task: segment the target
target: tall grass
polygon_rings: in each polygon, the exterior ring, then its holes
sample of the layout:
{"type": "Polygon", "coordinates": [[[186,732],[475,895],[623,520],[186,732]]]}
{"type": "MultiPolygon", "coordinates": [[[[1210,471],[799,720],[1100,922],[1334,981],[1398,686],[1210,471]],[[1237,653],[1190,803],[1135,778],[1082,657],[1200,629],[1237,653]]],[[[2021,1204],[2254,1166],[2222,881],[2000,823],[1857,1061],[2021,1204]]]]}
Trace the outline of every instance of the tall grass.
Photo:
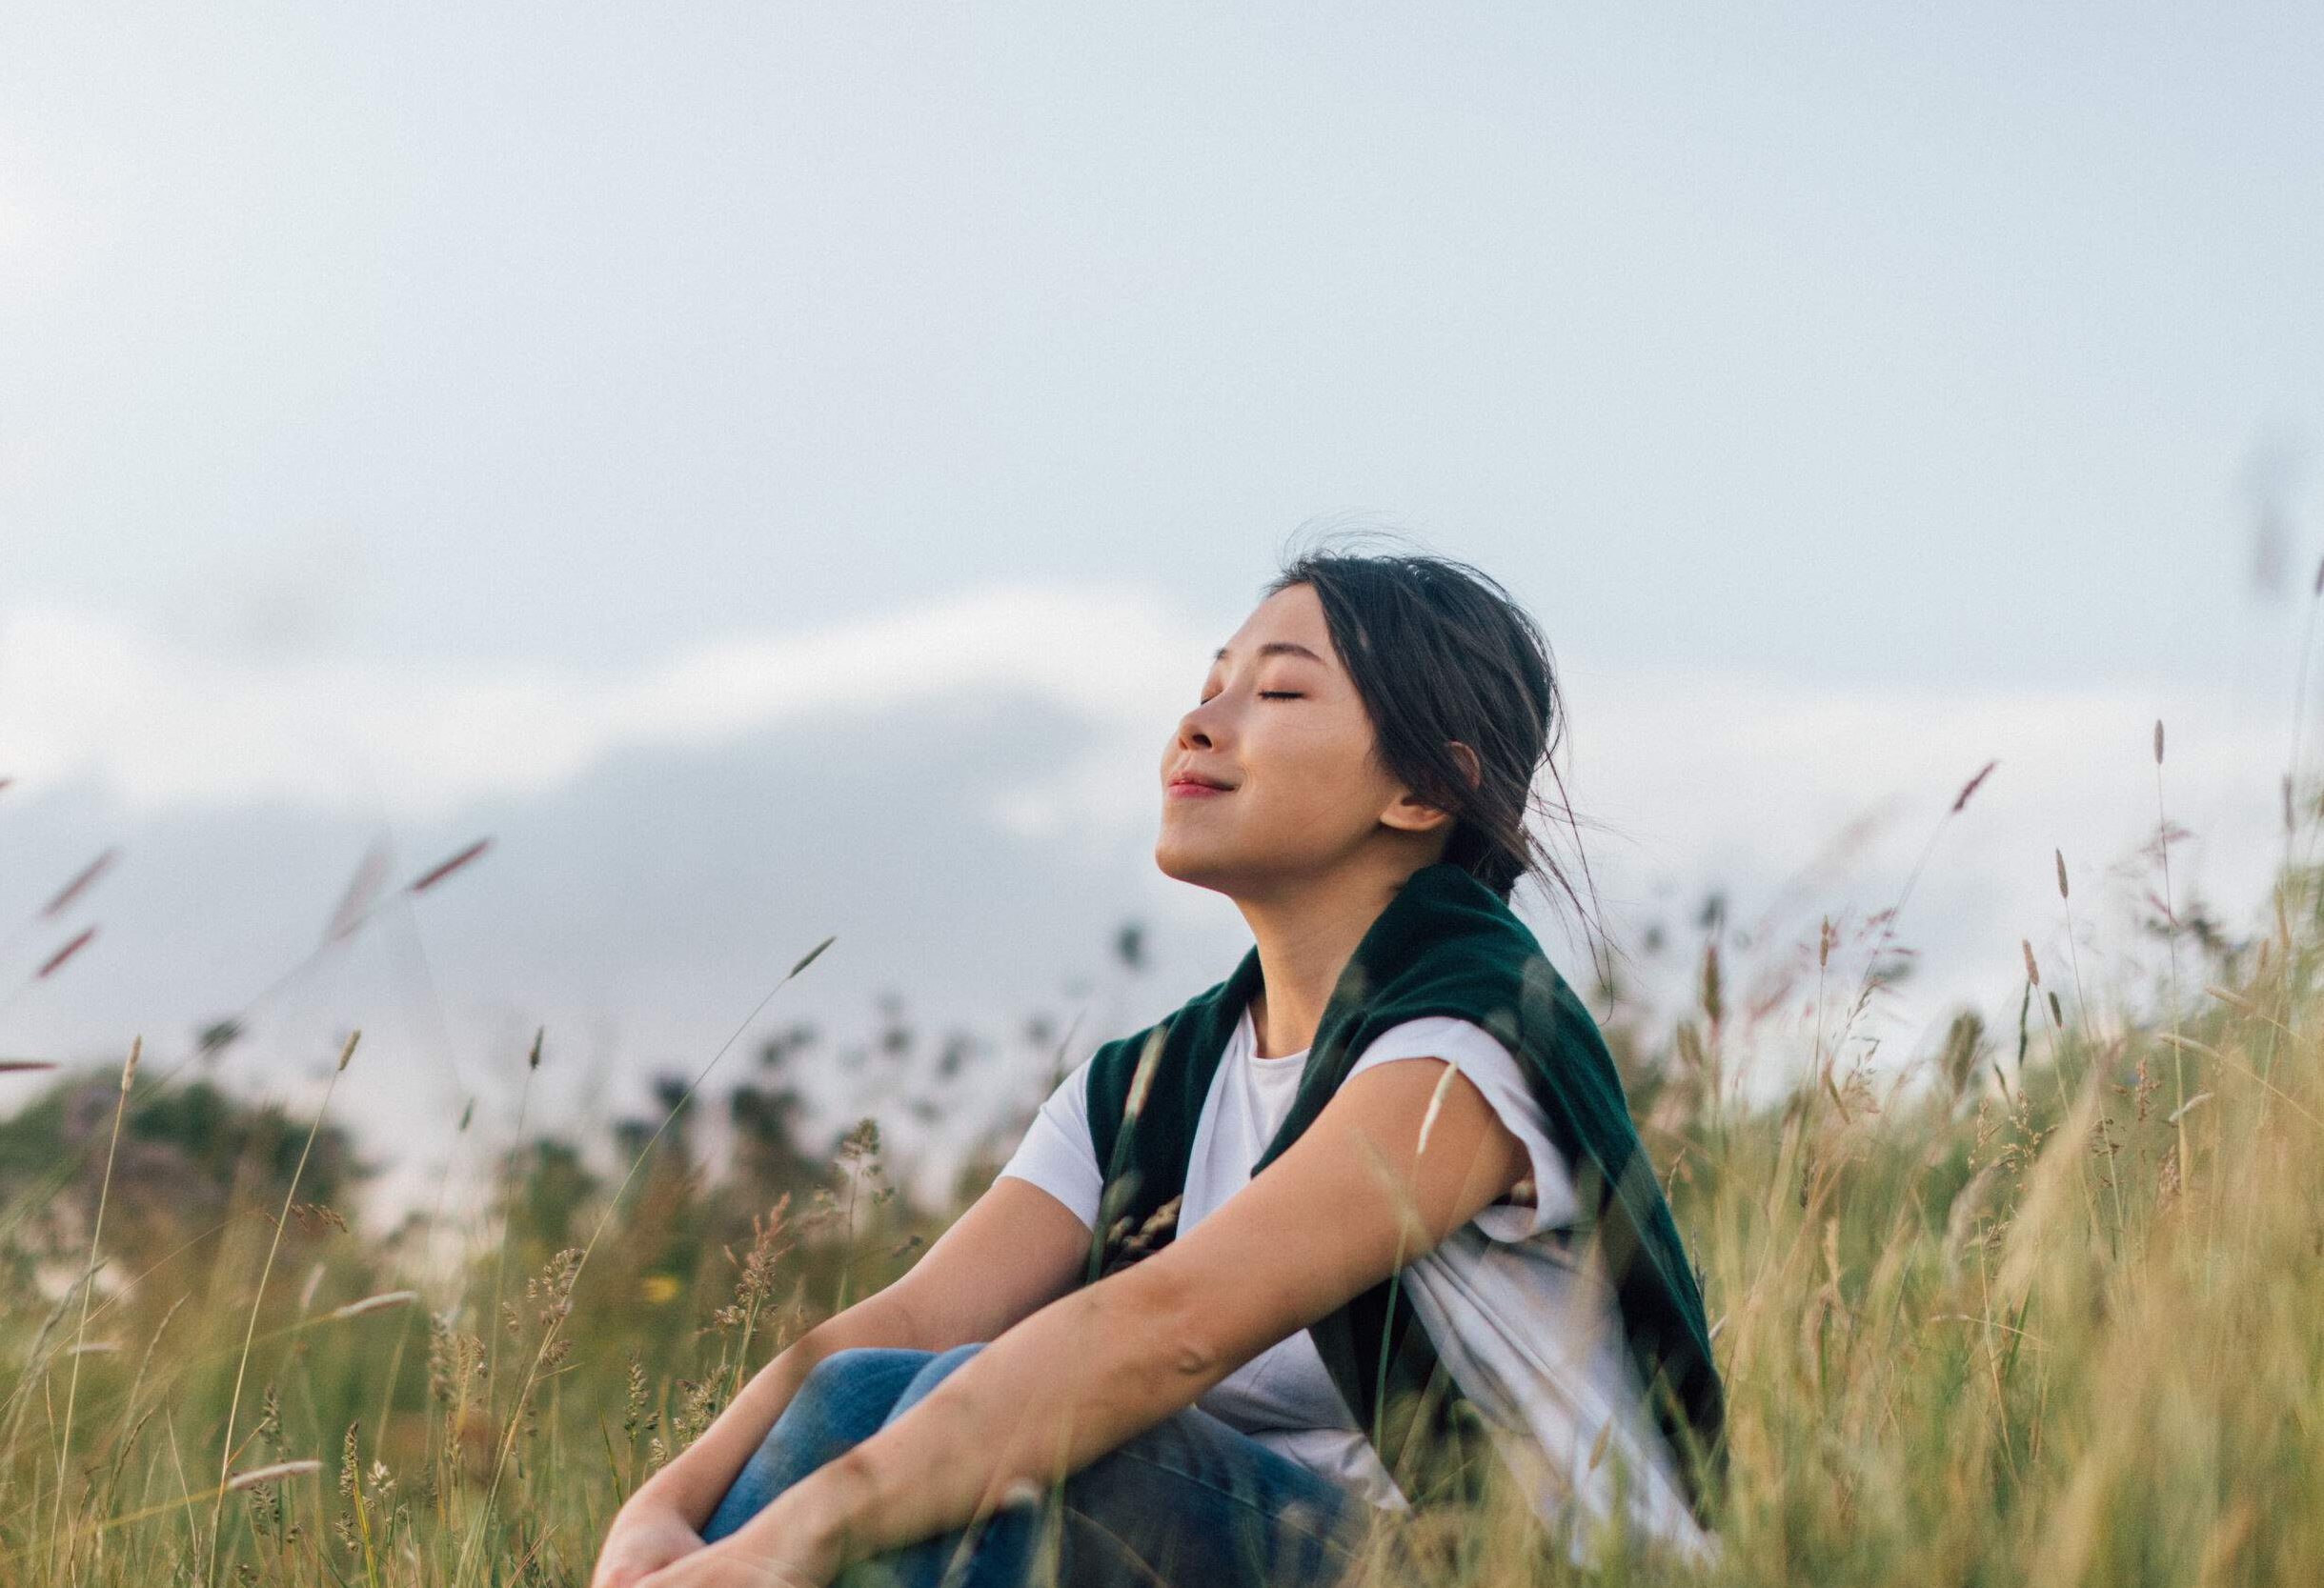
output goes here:
{"type": "MultiPolygon", "coordinates": [[[[1818,1025],[1792,1057],[1799,1084],[1772,1104],[1741,1106],[1722,1078],[1734,968],[1708,950],[1697,1009],[1651,1053],[1614,1031],[1648,1146],[1701,1267],[1730,1403],[1731,1473],[1712,1583],[2278,1583],[2324,1582],[2324,1010],[2314,977],[2324,910],[2315,872],[2287,865],[2263,931],[2248,943],[2183,942],[2165,895],[2172,969],[2143,1008],[2084,1003],[2079,945],[2070,949],[2071,1006],[2031,949],[2014,1034],[1966,1015],[1917,1062],[1869,1071],[1818,1025]]],[[[892,1279],[950,1215],[859,1189],[877,1178],[878,1132],[851,1133],[821,1188],[793,1197],[713,1165],[683,1139],[687,1090],[612,1181],[539,1141],[504,1159],[495,1215],[456,1273],[434,1275],[411,1249],[425,1222],[369,1236],[248,1165],[221,1218],[172,1224],[166,1201],[119,1198],[122,1102],[79,1170],[26,1177],[1,1223],[12,1282],[0,1296],[0,1584],[363,1583],[377,1588],[582,1581],[612,1512],[645,1474],[702,1429],[755,1367],[842,1299],[892,1279]],[[400,1350],[405,1328],[425,1329],[426,1352],[400,1350]]],[[[1478,1511],[1408,1528],[1425,1581],[1480,1585],[1576,1579],[1502,1488],[1478,1511]]],[[[1608,1537],[1595,1570],[1607,1582],[1675,1581],[1676,1570],[1608,1537]]],[[[1826,923],[1815,947],[1819,989],[1837,935],[1826,923]]]]}

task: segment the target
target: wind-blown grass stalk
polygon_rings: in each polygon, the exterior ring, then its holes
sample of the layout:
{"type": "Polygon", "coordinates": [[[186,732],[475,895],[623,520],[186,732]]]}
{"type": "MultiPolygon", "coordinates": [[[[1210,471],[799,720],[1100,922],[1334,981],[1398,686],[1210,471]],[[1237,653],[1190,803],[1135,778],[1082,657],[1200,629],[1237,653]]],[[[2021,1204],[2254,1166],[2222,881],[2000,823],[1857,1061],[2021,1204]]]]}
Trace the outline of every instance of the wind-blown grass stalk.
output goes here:
{"type": "MultiPolygon", "coordinates": [[[[50,1337],[71,1306],[74,1285],[68,1285],[42,1321],[26,1355],[25,1364],[14,1388],[10,1391],[0,1422],[6,1431],[0,1434],[0,1474],[11,1472],[25,1413],[30,1402],[34,1377],[43,1368],[47,1359],[44,1354],[50,1337]]],[[[90,1276],[83,1273],[75,1282],[87,1283],[90,1276]]]]}
{"type": "MultiPolygon", "coordinates": [[[[412,1317],[408,1312],[399,1322],[382,1386],[380,1411],[375,1425],[374,1438],[383,1437],[393,1407],[394,1396],[411,1336],[412,1317]]],[[[449,1187],[455,1177],[453,1159],[448,1158],[444,1175],[437,1181],[435,1196],[424,1227],[431,1243],[438,1228],[449,1187]]],[[[475,1101],[472,1096],[465,1107],[455,1133],[454,1147],[455,1153],[473,1122],[475,1101]]],[[[411,1253],[409,1244],[399,1251],[396,1271],[397,1278],[411,1277],[411,1253]]]]}
{"type": "Polygon", "coordinates": [[[186,1510],[207,1498],[222,1504],[226,1495],[278,1478],[318,1473],[322,1462],[313,1458],[295,1458],[236,1473],[229,1471],[213,1488],[196,1492],[184,1489],[182,1466],[180,1470],[181,1495],[177,1498],[81,1524],[76,1533],[95,1538],[140,1521],[186,1510]]]}
{"type": "Polygon", "coordinates": [[[2078,959],[2078,946],[2075,937],[2067,870],[2060,848],[2053,848],[2057,885],[2066,920],[2070,966],[2074,980],[2077,1007],[2086,1041],[2092,1031],[2089,1014],[2086,992],[2078,959]]]}
{"type": "Polygon", "coordinates": [[[322,1464],[318,1458],[297,1458],[273,1463],[234,1474],[222,1484],[222,1492],[233,1492],[283,1477],[319,1473],[322,1464]]]}
{"type": "Polygon", "coordinates": [[[1102,1274],[1109,1235],[1117,1221],[1126,1222],[1125,1209],[1135,1193],[1139,1176],[1131,1166],[1135,1124],[1142,1111],[1167,1042],[1173,1021],[1166,1018],[1148,1031],[1125,1097],[1123,1116],[1102,1181],[1102,1191],[1088,1251],[1084,1283],[1094,1283],[1102,1274]]]}
{"type": "Polygon", "coordinates": [[[2283,868],[2288,871],[2292,864],[2296,826],[2294,814],[2299,799],[2303,736],[2310,669],[2319,608],[2324,606],[2324,559],[2320,559],[2314,578],[2294,693],[2293,734],[2284,785],[2285,819],[2283,868]]]}
{"type": "MultiPolygon", "coordinates": [[[[1416,1198],[1390,1174],[1386,1178],[1398,1216],[1398,1234],[1385,1315],[1392,1321],[1401,1287],[1410,1232],[1421,1220],[1416,1198]]],[[[1454,1062],[1443,1060],[1443,1071],[1433,1087],[1417,1133],[1414,1153],[1413,1179],[1417,1182],[1420,1161],[1458,1070],[1454,1062]]],[[[1389,1356],[1388,1331],[1384,1327],[1381,1352],[1375,1374],[1374,1426],[1370,1438],[1376,1447],[1383,1442],[1386,1403],[1386,1377],[1389,1356]]],[[[1406,1431],[1405,1443],[1399,1457],[1409,1451],[1411,1441],[1417,1437],[1422,1419],[1416,1417],[1406,1431]]]]}
{"type": "Polygon", "coordinates": [[[122,1417],[114,1437],[115,1446],[125,1449],[135,1426],[135,1405],[161,1336],[189,1297],[181,1295],[174,1298],[149,1337],[125,1398],[122,1417]]]}
{"type": "Polygon", "coordinates": [[[208,1557],[204,1565],[205,1581],[215,1582],[224,1498],[232,1477],[234,1424],[264,1294],[303,1172],[319,1131],[339,1075],[345,1072],[361,1035],[359,1028],[350,1034],[334,1066],[291,1178],[253,1297],[222,1437],[220,1481],[211,1517],[208,1557]]]}
{"type": "MultiPolygon", "coordinates": [[[[2067,1092],[2067,1077],[2059,1047],[2056,1021],[2045,1016],[2042,1023],[2051,1056],[2051,1067],[2057,1090],[2061,1120],[2071,1116],[2074,1106],[2067,1092]]],[[[2100,1229],[2094,1197],[2089,1185],[2087,1166],[2077,1157],[2075,1161],[2076,1176],[2093,1235],[2100,1229]]],[[[2038,964],[2029,939],[2020,939],[2031,991],[2041,991],[2038,964]]],[[[2047,999],[2037,998],[2033,1002],[2048,1015],[2047,999]]],[[[2119,1196],[2115,1202],[2119,1213],[2119,1196]]]]}
{"type": "Polygon", "coordinates": [[[2279,1029],[2288,1036],[2294,1014],[2290,931],[2284,909],[2283,892],[2299,880],[2305,903],[2316,834],[2324,821],[2309,820],[2297,870],[2291,863],[2301,825],[2300,814],[2304,807],[2310,816],[2324,816],[2324,808],[2302,800],[2299,782],[2309,669],[2319,607],[2324,605],[2324,559],[2320,559],[2312,585],[2312,593],[2294,692],[2293,746],[2283,784],[2284,858],[2274,890],[2279,939],[2286,953],[2283,964],[2283,1023],[2270,1032],[2264,1068],[2273,1073],[2279,1029]]]}
{"type": "MultiPolygon", "coordinates": [[[[639,1151],[597,1219],[574,1269],[567,1295],[578,1286],[580,1276],[637,1175],[669,1127],[715,1068],[784,985],[807,969],[837,938],[830,935],[806,953],[758,1002],[686,1087],[639,1151]]],[[[461,1588],[499,1488],[522,1421],[523,1411],[551,1347],[560,1336],[569,1311],[556,1313],[544,1328],[498,1444],[486,1494],[464,1538],[452,1581],[452,1588],[461,1588]]]]}
{"type": "Polygon", "coordinates": [[[1820,918],[1818,937],[1817,978],[1811,1040],[1810,1074],[1821,1075],[1824,1072],[1824,1006],[1829,954],[1836,935],[1829,915],[1820,918]]]}
{"type": "MultiPolygon", "coordinates": [[[[65,1412],[58,1441],[56,1486],[51,1527],[52,1551],[61,1534],[65,1493],[69,1479],[69,1460],[77,1400],[81,1349],[86,1340],[103,1226],[127,1104],[135,1075],[142,1043],[141,1035],[133,1037],[122,1071],[98,1201],[91,1226],[89,1256],[83,1276],[81,1316],[76,1331],[65,1412]]],[[[95,867],[69,890],[69,894],[86,885],[95,867]]]]}
{"type": "MultiPolygon", "coordinates": [[[[505,1294],[509,1249],[513,1232],[513,1217],[504,1211],[495,1263],[493,1301],[487,1319],[490,1324],[484,1396],[487,1408],[495,1404],[494,1391],[496,1380],[497,1342],[501,1331],[497,1326],[505,1294]]],[[[523,1078],[514,1137],[514,1152],[521,1162],[531,1090],[540,1064],[545,1027],[536,1028],[523,1078]]]]}
{"type": "Polygon", "coordinates": [[[1930,858],[1946,826],[1962,810],[1999,762],[1991,758],[1964,785],[1933,828],[1895,903],[1889,908],[1878,938],[1867,958],[1864,971],[1840,1033],[1832,1046],[1832,1057],[1835,1062],[1844,1049],[1856,1018],[1865,1006],[1880,957],[1893,935],[1896,921],[1930,858]]]}
{"type": "MultiPolygon", "coordinates": [[[[2163,720],[2155,719],[2152,743],[2157,814],[2158,853],[2163,881],[2167,947],[2170,969],[2171,1033],[2174,1038],[2180,1035],[2180,1005],[2176,946],[2177,924],[2168,857],[2169,828],[2165,814],[2163,784],[2165,736],[2163,720]]],[[[2183,1054],[2173,1045],[2174,1092],[2174,1125],[2180,1170],[2183,1181],[2192,1177],[2185,1116],[2187,1099],[2183,1054]]]]}
{"type": "MultiPolygon", "coordinates": [[[[256,1335],[251,1344],[268,1344],[300,1336],[373,1313],[406,1305],[418,1297],[415,1291],[406,1288],[374,1295],[320,1314],[305,1317],[256,1335]]],[[[153,1387],[166,1385],[218,1362],[236,1349],[229,1345],[216,1350],[182,1355],[152,1377],[153,1387]]],[[[123,1398],[125,1406],[133,1406],[135,1394],[143,1384],[152,1349],[149,1344],[146,1358],[129,1391],[95,1397],[85,1404],[93,1411],[109,1407],[114,1398],[123,1398]]],[[[170,1307],[172,1314],[189,1298],[181,1296],[170,1307]]],[[[148,1275],[163,1265],[159,1262],[143,1272],[148,1275]]],[[[6,1460],[0,1460],[0,1472],[6,1471],[6,1460]]],[[[181,1254],[192,1241],[176,1249],[181,1254]]],[[[205,1234],[214,1234],[219,1225],[205,1234]]]]}
{"type": "Polygon", "coordinates": [[[2302,1107],[2254,1068],[2244,1064],[2217,1049],[2192,1038],[2172,1034],[2164,1034],[2161,1038],[2170,1042],[2176,1048],[2193,1051],[2227,1068],[2233,1069],[2257,1082],[2265,1098],[2276,1099],[2319,1129],[2324,1129],[2324,1118],[2302,1107]]]}

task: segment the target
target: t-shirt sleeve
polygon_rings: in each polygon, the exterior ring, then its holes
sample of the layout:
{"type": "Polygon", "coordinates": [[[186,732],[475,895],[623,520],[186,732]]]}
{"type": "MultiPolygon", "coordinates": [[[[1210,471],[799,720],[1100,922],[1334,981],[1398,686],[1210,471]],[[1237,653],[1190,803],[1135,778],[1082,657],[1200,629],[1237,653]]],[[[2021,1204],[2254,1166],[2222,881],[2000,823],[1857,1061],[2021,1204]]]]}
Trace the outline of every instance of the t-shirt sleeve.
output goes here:
{"type": "Polygon", "coordinates": [[[1103,1184],[1087,1118],[1087,1083],[1094,1052],[1061,1081],[1034,1116],[1016,1150],[995,1176],[1022,1178],[1051,1195],[1094,1231],[1103,1184]]]}
{"type": "Polygon", "coordinates": [[[1510,1200],[1495,1203],[1480,1211],[1473,1221],[1490,1238],[1513,1242],[1574,1222],[1581,1214],[1569,1166],[1548,1137],[1546,1118],[1513,1055],[1501,1041],[1476,1023],[1454,1016],[1431,1016],[1394,1025],[1367,1045],[1349,1069],[1346,1079],[1375,1065],[1409,1058],[1436,1058],[1452,1064],[1480,1091],[1505,1127],[1526,1147],[1531,1165],[1530,1187],[1521,1180],[1510,1200]],[[1532,1206],[1522,1201],[1529,1193],[1532,1206]]]}

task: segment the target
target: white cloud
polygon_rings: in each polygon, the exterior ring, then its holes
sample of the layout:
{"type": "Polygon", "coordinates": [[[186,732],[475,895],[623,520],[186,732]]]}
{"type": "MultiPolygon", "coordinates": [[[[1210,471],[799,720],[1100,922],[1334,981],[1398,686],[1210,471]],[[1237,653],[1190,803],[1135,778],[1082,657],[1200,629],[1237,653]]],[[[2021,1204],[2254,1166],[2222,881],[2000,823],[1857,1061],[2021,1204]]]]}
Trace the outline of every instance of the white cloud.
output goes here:
{"type": "Polygon", "coordinates": [[[1167,723],[1167,701],[1200,682],[1202,633],[1129,588],[996,585],[860,621],[705,644],[631,678],[602,679],[554,666],[454,667],[204,655],[113,616],[50,607],[19,607],[0,622],[0,733],[11,774],[29,784],[86,775],[131,809],[278,799],[312,806],[428,817],[489,796],[551,790],[616,748],[710,745],[798,717],[875,710],[969,690],[1016,689],[1114,722],[1167,723]]]}
{"type": "MultiPolygon", "coordinates": [[[[1000,584],[818,630],[721,639],[624,678],[536,666],[397,668],[377,663],[211,655],[115,618],[51,607],[17,609],[0,627],[0,767],[27,787],[84,776],[127,814],[282,801],[326,813],[434,821],[483,801],[547,799],[619,752],[709,750],[781,725],[877,723],[900,707],[938,708],[970,691],[1057,704],[1084,727],[1078,748],[1036,765],[1005,746],[961,781],[955,807],[1100,871],[1153,829],[1156,754],[1232,617],[1202,623],[1126,585],[1000,584]]],[[[1888,907],[1963,782],[1990,758],[2000,765],[1936,847],[1898,926],[1922,967],[1891,1010],[1909,1039],[1962,998],[2014,1003],[2020,935],[2047,958],[2065,951],[2051,851],[2061,847],[2072,871],[2081,952],[2147,949],[2135,921],[2154,875],[2135,856],[2155,829],[2152,720],[2172,724],[2165,790],[2172,819],[2197,834],[2173,854],[2174,903],[2200,890],[2232,932],[2257,919],[2279,850],[2277,780],[2289,733],[2283,713],[2207,691],[2101,686],[2051,690],[1840,685],[1667,671],[1591,675],[1568,669],[1567,781],[1609,924],[1630,931],[1660,915],[1683,957],[1695,938],[1687,922],[1707,889],[1727,888],[1736,922],[1762,918],[1776,940],[1811,942],[1816,917],[1888,907]]],[[[1217,899],[1156,881],[1150,901],[1165,921],[1232,925],[1217,899]]],[[[1586,968],[1546,930],[1559,963],[1586,968]]]]}

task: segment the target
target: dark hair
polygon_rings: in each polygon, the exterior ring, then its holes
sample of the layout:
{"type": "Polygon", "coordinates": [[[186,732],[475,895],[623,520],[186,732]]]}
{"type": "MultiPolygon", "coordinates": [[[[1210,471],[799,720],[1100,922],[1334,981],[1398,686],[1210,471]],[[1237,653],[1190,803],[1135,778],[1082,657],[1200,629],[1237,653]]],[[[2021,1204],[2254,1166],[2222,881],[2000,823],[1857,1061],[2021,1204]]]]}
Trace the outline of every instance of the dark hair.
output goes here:
{"type": "Polygon", "coordinates": [[[1376,760],[1389,774],[1456,819],[1443,859],[1461,866],[1506,901],[1528,875],[1546,891],[1553,882],[1582,909],[1567,874],[1527,825],[1537,806],[1574,824],[1552,756],[1563,735],[1566,711],[1546,639],[1534,620],[1495,579],[1466,563],[1413,550],[1382,553],[1294,549],[1261,598],[1300,583],[1315,590],[1336,649],[1374,724],[1376,760]],[[1448,744],[1456,740],[1475,751],[1480,774],[1473,785],[1448,744]],[[1536,774],[1546,765],[1559,794],[1554,801],[1536,794],[1536,774]]]}

